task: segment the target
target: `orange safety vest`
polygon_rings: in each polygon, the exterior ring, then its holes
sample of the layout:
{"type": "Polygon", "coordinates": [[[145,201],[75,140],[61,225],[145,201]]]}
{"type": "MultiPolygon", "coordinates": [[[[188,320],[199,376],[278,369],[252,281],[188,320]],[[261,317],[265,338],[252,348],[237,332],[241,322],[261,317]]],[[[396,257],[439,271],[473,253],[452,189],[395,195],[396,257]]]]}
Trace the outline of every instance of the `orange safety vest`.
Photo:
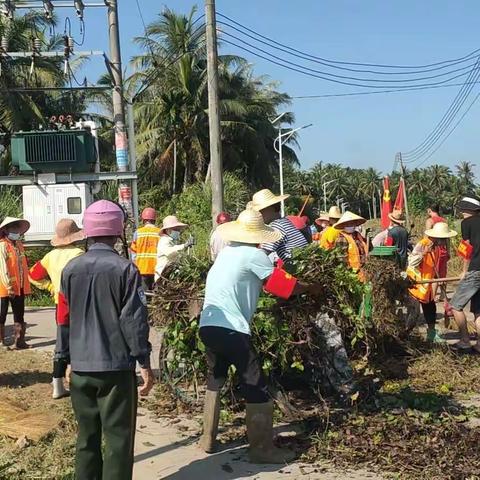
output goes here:
{"type": "Polygon", "coordinates": [[[357,239],[362,246],[362,252],[352,234],[349,234],[342,231],[340,235],[347,240],[348,248],[347,252],[348,254],[348,263],[351,268],[357,273],[360,280],[363,281],[365,280],[364,272],[361,269],[366,260],[366,257],[368,253],[368,247],[366,242],[360,234],[357,239]]]}
{"type": "Polygon", "coordinates": [[[157,248],[160,237],[160,228],[153,225],[145,225],[137,230],[133,241],[130,248],[135,255],[135,263],[142,275],[154,275],[157,259],[157,248]]]}
{"type": "MultiPolygon", "coordinates": [[[[425,254],[421,263],[418,268],[410,267],[407,268],[407,274],[409,278],[415,281],[433,279],[436,277],[436,267],[438,259],[438,254],[435,250],[425,254]]],[[[417,284],[408,290],[411,296],[412,296],[422,303],[430,303],[433,299],[433,293],[432,284],[417,284]]],[[[419,243],[422,247],[426,247],[431,244],[431,240],[427,238],[423,238],[419,243]]]]}
{"type": "MultiPolygon", "coordinates": [[[[6,263],[6,267],[8,275],[11,280],[11,285],[16,296],[20,296],[23,288],[23,294],[27,295],[31,293],[31,290],[28,275],[28,268],[27,261],[23,244],[18,240],[14,246],[13,242],[6,238],[2,238],[0,242],[6,243],[5,244],[7,254],[6,263]],[[23,285],[21,285],[21,280],[23,276],[23,285]]],[[[4,298],[9,296],[7,286],[0,283],[0,297],[4,298]]]]}

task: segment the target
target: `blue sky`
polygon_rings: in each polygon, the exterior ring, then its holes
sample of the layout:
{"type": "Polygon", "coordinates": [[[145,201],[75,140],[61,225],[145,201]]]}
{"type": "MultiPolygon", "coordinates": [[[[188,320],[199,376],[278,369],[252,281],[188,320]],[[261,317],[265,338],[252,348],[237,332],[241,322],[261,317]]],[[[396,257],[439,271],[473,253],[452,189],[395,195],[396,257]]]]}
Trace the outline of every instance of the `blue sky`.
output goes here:
{"type": "MultiPolygon", "coordinates": [[[[454,2],[447,0],[299,0],[295,2],[283,0],[217,0],[217,10],[258,32],[311,54],[338,60],[407,65],[426,64],[462,56],[480,47],[478,39],[478,20],[480,16],[480,2],[473,0],[454,2]]],[[[353,97],[294,100],[288,109],[296,114],[296,126],[313,123],[312,127],[301,132],[299,157],[303,166],[308,167],[319,161],[340,163],[354,167],[373,166],[385,173],[392,169],[395,152],[414,149],[430,132],[441,118],[460,87],[450,87],[431,90],[353,97]]],[[[279,82],[279,89],[295,96],[361,91],[361,88],[338,85],[290,71],[225,44],[220,52],[240,54],[253,63],[256,75],[266,75],[279,82]]],[[[480,138],[479,134],[480,100],[450,138],[426,164],[437,163],[453,166],[464,159],[479,164],[480,138]]],[[[123,60],[125,64],[138,51],[131,38],[143,34],[143,27],[134,0],[119,0],[123,60]]],[[[99,8],[86,11],[86,39],[84,49],[108,49],[105,15],[99,8]]],[[[163,2],[156,0],[140,0],[146,22],[152,21],[164,5],[181,12],[188,12],[193,5],[198,5],[199,14],[203,14],[203,3],[186,0],[163,2]]],[[[97,60],[89,63],[86,71],[91,82],[101,70],[101,63],[97,60]]],[[[72,11],[73,30],[78,36],[78,27],[72,11]]],[[[480,91],[480,84],[473,89],[472,97],[480,91]]],[[[309,64],[310,68],[322,68],[317,65],[309,64]]]]}

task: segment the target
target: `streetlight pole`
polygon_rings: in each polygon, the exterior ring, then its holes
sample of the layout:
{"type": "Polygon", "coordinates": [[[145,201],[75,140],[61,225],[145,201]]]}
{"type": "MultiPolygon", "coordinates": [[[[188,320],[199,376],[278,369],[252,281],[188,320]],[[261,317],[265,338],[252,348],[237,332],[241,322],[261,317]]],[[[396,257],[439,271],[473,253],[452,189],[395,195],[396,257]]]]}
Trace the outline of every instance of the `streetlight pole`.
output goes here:
{"type": "MultiPolygon", "coordinates": [[[[332,183],[336,181],[334,180],[329,180],[331,181],[323,182],[323,192],[324,208],[324,212],[328,211],[327,210],[327,202],[326,187],[332,183]]],[[[323,176],[322,179],[323,181],[323,178],[326,176],[323,176]]]]}
{"type": "MultiPolygon", "coordinates": [[[[284,194],[283,166],[283,146],[293,134],[300,130],[307,128],[314,124],[309,124],[301,127],[296,128],[283,133],[282,132],[281,127],[279,127],[279,133],[278,137],[274,140],[274,147],[275,151],[279,154],[279,167],[280,195],[284,194]],[[278,141],[278,150],[276,145],[278,141]]],[[[284,199],[281,202],[281,213],[282,219],[285,215],[284,199]]],[[[280,118],[283,114],[276,119],[280,118]]]]}

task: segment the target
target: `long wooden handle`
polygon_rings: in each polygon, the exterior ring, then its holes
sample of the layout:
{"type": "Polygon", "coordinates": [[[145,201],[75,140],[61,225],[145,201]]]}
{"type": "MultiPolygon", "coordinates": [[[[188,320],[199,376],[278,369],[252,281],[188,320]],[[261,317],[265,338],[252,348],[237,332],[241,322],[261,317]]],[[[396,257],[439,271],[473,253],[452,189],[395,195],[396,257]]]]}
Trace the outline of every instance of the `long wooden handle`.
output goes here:
{"type": "Polygon", "coordinates": [[[414,282],[417,284],[424,284],[443,283],[452,282],[460,280],[460,277],[447,277],[445,278],[427,279],[414,282]]]}

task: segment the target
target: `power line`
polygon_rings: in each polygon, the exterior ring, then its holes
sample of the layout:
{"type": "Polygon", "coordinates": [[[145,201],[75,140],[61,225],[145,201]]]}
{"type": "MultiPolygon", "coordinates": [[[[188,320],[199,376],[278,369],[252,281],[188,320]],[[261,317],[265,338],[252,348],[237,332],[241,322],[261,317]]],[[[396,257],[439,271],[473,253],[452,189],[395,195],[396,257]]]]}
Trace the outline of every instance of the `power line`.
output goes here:
{"type": "Polygon", "coordinates": [[[422,77],[408,79],[375,79],[335,74],[333,73],[315,69],[296,63],[280,57],[270,52],[248,42],[236,36],[224,31],[223,34],[240,42],[267,55],[269,55],[276,59],[284,62],[295,67],[301,68],[311,72],[338,79],[343,79],[362,82],[372,82],[379,83],[377,82],[394,83],[408,83],[434,79],[437,78],[442,77],[470,69],[474,67],[475,63],[446,72],[444,72],[433,75],[422,77]]]}
{"type": "MultiPolygon", "coordinates": [[[[391,85],[369,85],[358,83],[343,81],[330,78],[303,70],[299,68],[292,67],[283,63],[283,59],[276,57],[281,61],[274,60],[275,56],[268,52],[269,57],[240,45],[224,38],[222,41],[250,53],[255,56],[263,59],[273,64],[280,66],[289,70],[297,72],[310,77],[325,80],[330,82],[349,86],[353,86],[365,88],[371,88],[386,89],[391,88],[391,85]]],[[[417,87],[421,87],[441,85],[469,74],[468,71],[440,81],[416,85],[417,87]]],[[[408,85],[404,86],[400,86],[397,88],[408,89],[413,86],[408,85]]]]}
{"type": "MultiPolygon", "coordinates": [[[[283,48],[278,42],[271,40],[263,40],[256,37],[269,38],[254,32],[255,36],[250,34],[226,22],[219,20],[218,23],[228,27],[259,43],[283,52],[294,57],[299,58],[331,68],[346,71],[361,73],[367,73],[381,75],[416,75],[429,72],[442,70],[468,61],[472,59],[474,55],[479,53],[480,49],[475,50],[466,56],[458,59],[454,59],[443,65],[434,67],[412,71],[403,71],[397,72],[359,69],[340,66],[329,63],[307,53],[288,47],[283,48]]],[[[247,42],[223,30],[222,32],[248,44],[247,42]]],[[[250,31],[247,27],[242,27],[250,31]]]]}
{"type": "MultiPolygon", "coordinates": [[[[385,94],[399,92],[420,91],[434,89],[451,87],[456,86],[461,86],[466,83],[453,83],[451,84],[433,86],[417,87],[394,89],[377,91],[367,91],[349,92],[333,94],[304,95],[296,96],[291,96],[290,99],[307,99],[328,98],[337,97],[360,96],[368,95],[385,94]]],[[[470,82],[476,84],[480,83],[480,81],[475,82],[470,82]]]]}
{"type": "Polygon", "coordinates": [[[336,65],[347,65],[371,67],[386,68],[411,69],[425,68],[449,64],[458,61],[465,60],[479,53],[480,49],[477,49],[465,56],[454,59],[446,60],[429,64],[419,65],[393,65],[369,63],[356,62],[338,61],[307,54],[287,45],[283,44],[257,32],[251,29],[229,17],[217,11],[217,15],[224,18],[238,26],[256,35],[277,45],[288,49],[299,54],[305,55],[317,60],[336,65]]]}
{"type": "Polygon", "coordinates": [[[480,57],[479,57],[476,68],[471,73],[465,83],[459,91],[440,121],[431,133],[426,137],[422,143],[415,148],[402,155],[406,158],[405,163],[411,163],[417,160],[426,154],[448,128],[463,105],[471,92],[480,75],[480,57]]]}
{"type": "Polygon", "coordinates": [[[441,142],[436,148],[436,149],[431,152],[429,156],[426,157],[423,161],[418,164],[417,164],[415,168],[419,168],[422,165],[436,153],[445,142],[454,132],[459,125],[463,120],[480,96],[480,93],[478,93],[468,107],[454,126],[441,142]]]}

